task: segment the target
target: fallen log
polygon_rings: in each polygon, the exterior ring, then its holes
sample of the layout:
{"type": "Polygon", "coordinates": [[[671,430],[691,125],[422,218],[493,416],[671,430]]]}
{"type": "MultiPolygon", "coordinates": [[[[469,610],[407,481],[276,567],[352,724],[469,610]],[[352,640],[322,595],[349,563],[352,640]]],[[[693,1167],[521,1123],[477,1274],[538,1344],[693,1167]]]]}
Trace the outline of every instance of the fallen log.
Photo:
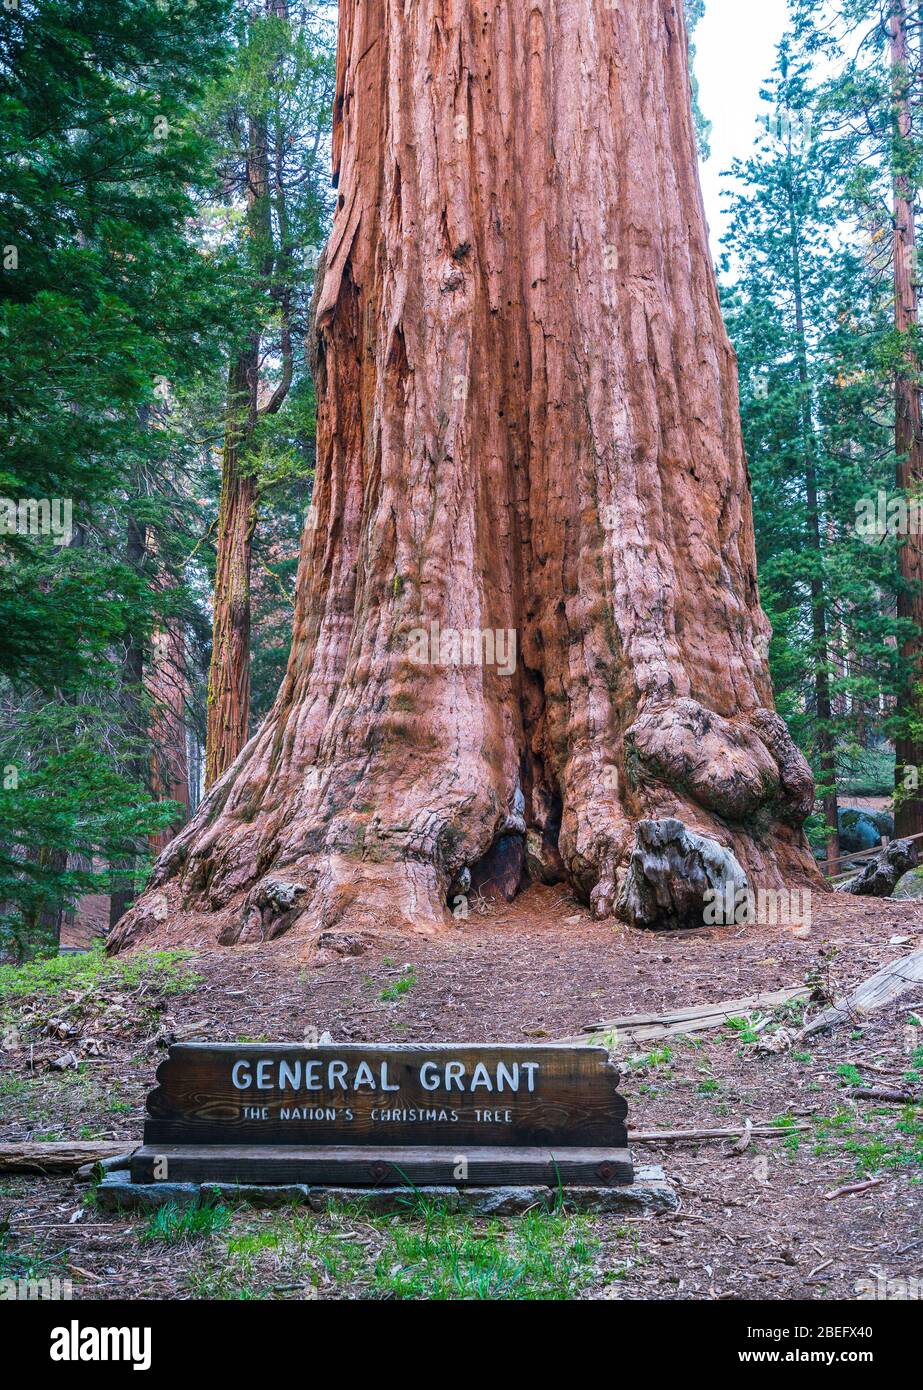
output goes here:
{"type": "Polygon", "coordinates": [[[666,1037],[705,1030],[722,1026],[729,1019],[758,1010],[773,1009],[790,1002],[809,998],[811,990],[804,986],[793,986],[779,990],[716,1003],[687,1007],[666,1013],[622,1016],[586,1026],[580,1035],[556,1040],[568,1044],[590,1043],[598,1035],[613,1032],[619,1035],[619,1040],[631,1045],[655,1041],[666,1037]]]}
{"type": "Polygon", "coordinates": [[[98,1170],[105,1174],[114,1171],[127,1168],[137,1146],[136,1145],[126,1150],[123,1150],[117,1154],[87,1163],[78,1168],[74,1174],[74,1181],[78,1183],[91,1181],[98,1170]]]}
{"type": "Polygon", "coordinates": [[[854,1086],[847,1089],[847,1095],[855,1099],[875,1100],[906,1105],[915,1103],[917,1098],[915,1093],[909,1089],[878,1086],[854,1086]]]}
{"type": "Polygon", "coordinates": [[[7,1173],[16,1172],[46,1174],[66,1173],[109,1158],[123,1155],[130,1150],[125,1141],[67,1141],[12,1143],[0,1143],[0,1172],[7,1173]]]}
{"type": "Polygon", "coordinates": [[[856,1022],[864,1015],[880,1009],[917,985],[923,983],[923,949],[885,966],[862,982],[847,996],[841,998],[801,1029],[798,1038],[803,1039],[847,1021],[856,1022]]]}

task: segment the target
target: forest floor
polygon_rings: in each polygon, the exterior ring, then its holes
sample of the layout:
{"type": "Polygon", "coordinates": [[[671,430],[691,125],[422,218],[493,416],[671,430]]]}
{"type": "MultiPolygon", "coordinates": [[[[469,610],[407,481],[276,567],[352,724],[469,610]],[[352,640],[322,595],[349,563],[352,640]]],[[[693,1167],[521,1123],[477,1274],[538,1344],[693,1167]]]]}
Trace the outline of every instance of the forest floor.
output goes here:
{"type": "MultiPolygon", "coordinates": [[[[741,1020],[622,1059],[630,1125],[638,1130],[777,1124],[780,1133],[736,1154],[730,1141],[637,1144],[636,1163],[662,1165],[682,1200],[678,1213],[641,1217],[560,1212],[494,1219],[461,1217],[426,1208],[396,1216],[371,1216],[348,1206],[320,1216],[306,1209],[218,1209],[197,1220],[107,1215],[67,1177],[6,1176],[0,1180],[0,1273],[70,1278],[77,1298],[576,1297],[594,1299],[856,1299],[874,1280],[911,1280],[923,1292],[923,1110],[847,1097],[851,1083],[923,1083],[923,990],[922,986],[852,1030],[848,1025],[777,1054],[759,1053],[758,1041],[799,1020],[802,1005],[788,1006],[757,1036],[741,1020]],[[831,1199],[840,1187],[872,1179],[875,1185],[831,1199]]],[[[554,1041],[614,1015],[663,1011],[807,983],[839,991],[923,943],[923,903],[816,897],[810,936],[782,927],[715,927],[667,936],[596,923],[562,889],[536,889],[434,937],[369,937],[361,955],[326,958],[297,941],[152,957],[68,957],[30,984],[6,988],[0,1009],[15,1031],[0,1058],[0,1139],[141,1139],[144,1101],[170,1032],[222,1041],[300,1040],[308,1029],[329,1030],[338,1042],[554,1041]],[[77,1066],[49,1066],[70,1049],[77,1066]]]]}

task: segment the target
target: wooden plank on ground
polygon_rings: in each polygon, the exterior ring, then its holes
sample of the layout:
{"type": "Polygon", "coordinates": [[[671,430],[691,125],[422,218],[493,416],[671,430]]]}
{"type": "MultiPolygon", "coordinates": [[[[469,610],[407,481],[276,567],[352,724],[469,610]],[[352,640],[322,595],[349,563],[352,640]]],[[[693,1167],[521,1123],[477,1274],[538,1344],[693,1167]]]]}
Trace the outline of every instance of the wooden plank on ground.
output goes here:
{"type": "Polygon", "coordinates": [[[98,1141],[69,1141],[10,1143],[0,1143],[0,1172],[24,1172],[45,1174],[69,1172],[88,1164],[94,1164],[109,1158],[130,1152],[132,1145],[123,1140],[110,1142],[98,1141]]]}
{"type": "Polygon", "coordinates": [[[848,996],[844,996],[805,1026],[799,1033],[799,1038],[806,1038],[844,1022],[856,1020],[887,1005],[915,986],[923,983],[923,949],[886,965],[858,985],[848,996]]]}
{"type": "Polygon", "coordinates": [[[735,1128],[696,1129],[690,1130],[629,1131],[629,1142],[654,1145],[666,1142],[700,1142],[740,1137],[746,1132],[753,1137],[775,1138],[809,1130],[811,1126],[807,1124],[795,1124],[783,1126],[749,1126],[745,1123],[735,1128]]]}
{"type": "Polygon", "coordinates": [[[730,1018],[736,1017],[758,1010],[771,1010],[784,1004],[809,997],[811,990],[805,986],[793,986],[787,988],[709,1004],[693,1006],[659,1014],[644,1014],[620,1016],[588,1026],[582,1035],[560,1040],[572,1044],[597,1044],[601,1035],[616,1033],[619,1045],[628,1046],[655,1041],[662,1038],[720,1027],[730,1018]]]}
{"type": "Polygon", "coordinates": [[[463,1149],[452,1146],[368,1146],[210,1145],[145,1145],[131,1157],[131,1178],[136,1184],[155,1181],[182,1182],[261,1184],[333,1184],[345,1186],[556,1186],[560,1183],[587,1186],[613,1186],[631,1183],[634,1171],[628,1149],[531,1147],[514,1148],[482,1147],[463,1149]]]}

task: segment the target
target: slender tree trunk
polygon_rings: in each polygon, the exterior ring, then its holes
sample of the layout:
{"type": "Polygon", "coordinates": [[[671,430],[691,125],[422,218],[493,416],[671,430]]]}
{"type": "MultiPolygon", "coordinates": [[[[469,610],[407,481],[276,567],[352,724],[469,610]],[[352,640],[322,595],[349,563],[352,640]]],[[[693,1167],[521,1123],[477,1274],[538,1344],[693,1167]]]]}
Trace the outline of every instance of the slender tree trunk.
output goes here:
{"type": "MultiPolygon", "coordinates": [[[[250,655],[252,541],[256,523],[257,488],[255,476],[248,466],[248,453],[259,413],[260,335],[255,332],[232,363],[229,373],[213,603],[213,642],[208,687],[206,745],[206,788],[212,785],[235,760],[249,736],[251,674],[250,655]]],[[[249,235],[263,252],[262,277],[271,273],[272,230],[269,215],[269,154],[266,121],[251,117],[245,176],[249,235]]]]}
{"type": "Polygon", "coordinates": [[[213,608],[212,654],[208,681],[205,784],[208,788],[233,762],[248,738],[250,701],[250,586],[253,534],[256,521],[256,480],[246,465],[247,450],[256,417],[256,389],[259,355],[258,338],[233,361],[229,375],[228,400],[223,456],[213,608]]]}
{"type": "Polygon", "coordinates": [[[826,847],[828,860],[836,860],[839,850],[835,747],[832,728],[832,704],[830,691],[827,605],[822,572],[823,553],[817,478],[816,450],[807,349],[801,264],[801,233],[796,198],[792,160],[791,137],[789,132],[786,190],[789,208],[789,226],[795,317],[803,458],[808,524],[808,541],[814,556],[814,571],[811,577],[811,609],[815,674],[816,735],[823,786],[823,804],[827,830],[826,847]]]}
{"type": "MultiPolygon", "coordinates": [[[[248,230],[261,261],[259,268],[260,285],[268,291],[280,314],[283,373],[268,402],[260,404],[261,336],[256,332],[232,363],[229,374],[213,607],[213,643],[208,685],[205,786],[210,787],[235,760],[249,736],[251,679],[250,656],[252,543],[257,517],[257,480],[248,467],[248,455],[258,415],[279,410],[292,381],[292,349],[290,319],[290,288],[283,275],[290,268],[280,128],[275,129],[274,187],[282,253],[276,266],[270,198],[270,133],[266,119],[251,116],[245,174],[248,230]],[[275,271],[283,276],[272,283],[275,271]]],[[[281,20],[288,19],[287,0],[265,0],[265,16],[281,20]]]]}
{"type": "MultiPolygon", "coordinates": [[[[121,946],[170,917],[224,941],[347,925],[433,929],[449,920],[445,900],[488,866],[516,884],[526,828],[556,846],[559,871],[602,917],[614,910],[641,819],[675,818],[735,854],[755,887],[820,882],[801,829],[813,802],[813,778],[773,708],[766,657],[768,625],[758,603],[749,485],[740,432],[735,361],[721,319],[698,182],[682,11],[670,0],[542,0],[485,11],[428,0],[407,7],[395,0],[342,1],[333,148],[339,207],[316,290],[317,477],[310,524],[304,534],[290,665],[272,713],[160,860],[154,886],[118,939],[121,946]],[[296,906],[274,918],[283,882],[296,906]]],[[[687,886],[681,870],[667,891],[681,896],[687,886]]]]}
{"type": "Polygon", "coordinates": [[[182,624],[171,618],[152,635],[150,664],[146,684],[152,703],[151,741],[153,748],[151,771],[151,788],[154,798],[177,801],[185,809],[175,824],[151,836],[151,844],[158,852],[163,850],[188,817],[191,802],[190,797],[186,718],[188,687],[185,639],[182,624]]]}
{"type": "MultiPolygon", "coordinates": [[[[63,909],[56,905],[45,905],[34,909],[25,915],[25,929],[18,941],[20,959],[30,959],[41,954],[56,954],[60,948],[61,930],[65,915],[63,909]]],[[[33,854],[29,855],[30,861],[37,865],[40,873],[61,874],[68,868],[68,855],[66,850],[42,846],[33,854]]]]}
{"type": "MultiPolygon", "coordinates": [[[[890,56],[894,87],[895,154],[893,179],[895,327],[906,343],[902,368],[897,371],[895,399],[895,451],[898,457],[896,486],[910,498],[919,500],[923,486],[923,421],[921,417],[920,364],[911,338],[918,326],[915,226],[912,179],[905,169],[912,132],[912,116],[909,89],[909,51],[905,0],[892,0],[890,23],[890,56]]],[[[895,833],[900,836],[923,833],[923,791],[917,790],[923,766],[923,704],[919,688],[923,675],[920,666],[920,635],[923,630],[923,538],[910,526],[908,535],[899,542],[899,568],[898,617],[914,624],[914,634],[903,642],[901,656],[905,677],[898,699],[898,714],[906,729],[896,741],[896,795],[895,833]]]]}
{"type": "MultiPolygon", "coordinates": [[[[144,675],[144,643],[136,633],[130,632],[127,637],[122,663],[120,696],[125,715],[125,729],[134,746],[129,755],[126,772],[140,784],[144,784],[147,772],[146,763],[139,746],[146,735],[142,713],[142,698],[144,675]]],[[[135,871],[135,857],[130,855],[112,864],[113,876],[110,898],[109,926],[111,930],[121,920],[134,898],[134,887],[125,881],[135,871]]],[[[138,521],[134,514],[129,513],[127,521],[126,564],[138,574],[144,567],[147,541],[146,527],[138,521]]]]}

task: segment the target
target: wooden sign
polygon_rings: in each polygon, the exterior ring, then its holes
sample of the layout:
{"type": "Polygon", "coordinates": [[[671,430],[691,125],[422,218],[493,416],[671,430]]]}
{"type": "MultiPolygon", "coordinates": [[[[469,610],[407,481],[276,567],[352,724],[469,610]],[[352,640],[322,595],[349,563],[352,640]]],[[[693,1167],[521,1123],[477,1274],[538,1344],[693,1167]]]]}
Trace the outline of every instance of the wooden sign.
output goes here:
{"type": "Polygon", "coordinates": [[[176,1044],[156,1074],[159,1085],[149,1096],[145,1143],[326,1144],[417,1144],[625,1146],[627,1104],[617,1091],[618,1071],[603,1047],[345,1046],[176,1044]]]}
{"type": "Polygon", "coordinates": [[[150,1181],[168,1171],[171,1180],[192,1177],[215,1182],[468,1183],[578,1181],[607,1184],[632,1181],[625,1120],[628,1105],[617,1091],[618,1071],[605,1049],[582,1046],[402,1046],[176,1043],[157,1072],[158,1087],[148,1097],[145,1144],[132,1160],[133,1181],[150,1181]]]}

